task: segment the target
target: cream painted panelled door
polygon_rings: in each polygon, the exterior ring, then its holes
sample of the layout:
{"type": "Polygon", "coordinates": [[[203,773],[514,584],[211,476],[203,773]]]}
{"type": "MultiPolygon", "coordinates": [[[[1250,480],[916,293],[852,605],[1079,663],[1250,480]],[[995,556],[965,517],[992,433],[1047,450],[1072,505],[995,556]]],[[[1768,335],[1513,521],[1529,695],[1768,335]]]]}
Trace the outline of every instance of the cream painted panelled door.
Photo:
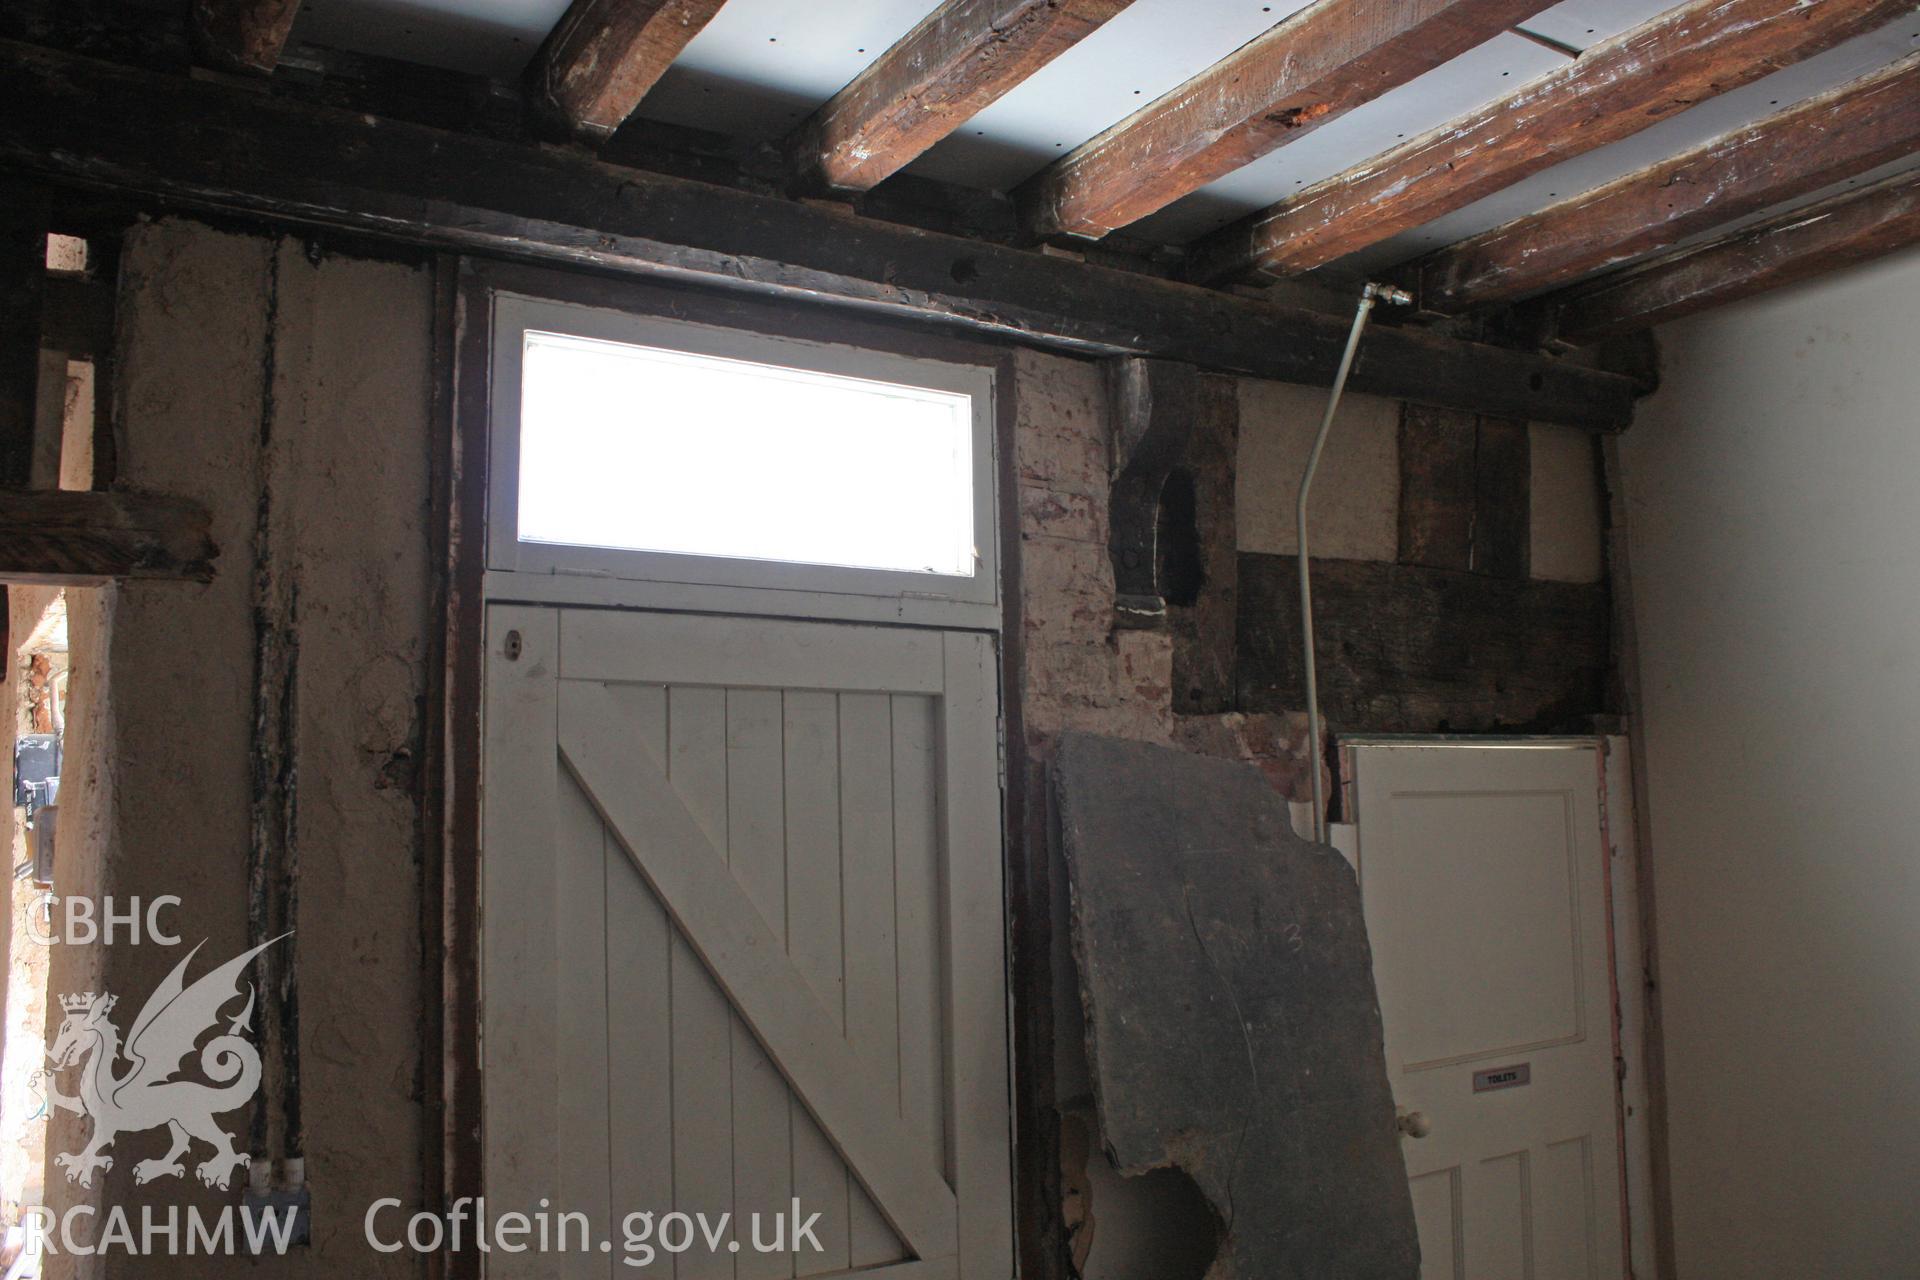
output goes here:
{"type": "Polygon", "coordinates": [[[511,1209],[586,1212],[597,1234],[586,1252],[489,1256],[489,1275],[738,1277],[831,1275],[998,1280],[1011,1275],[1007,1045],[995,666],[991,639],[979,633],[493,604],[488,613],[483,840],[484,1143],[489,1216],[511,1209]],[[628,1214],[729,1216],[726,1237],[677,1252],[628,1250],[620,1223],[628,1214]],[[796,1201],[823,1250],[761,1252],[796,1201]]]}
{"type": "Polygon", "coordinates": [[[1621,1158],[1616,1088],[1607,868],[1601,819],[1598,745],[1489,746],[1392,744],[1352,746],[1358,867],[1383,1017],[1387,1053],[1419,1228],[1423,1280],[1617,1280],[1625,1274],[1621,1158]]]}

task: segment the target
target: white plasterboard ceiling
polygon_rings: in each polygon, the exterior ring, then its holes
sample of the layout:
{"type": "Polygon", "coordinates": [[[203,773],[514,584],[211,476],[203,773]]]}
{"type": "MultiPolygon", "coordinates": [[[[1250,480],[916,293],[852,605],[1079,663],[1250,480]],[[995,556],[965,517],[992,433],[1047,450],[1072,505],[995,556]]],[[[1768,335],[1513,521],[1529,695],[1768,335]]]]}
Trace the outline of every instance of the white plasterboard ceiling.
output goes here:
{"type": "MultiPolygon", "coordinates": [[[[977,116],[910,166],[912,171],[970,187],[1005,190],[1299,10],[1306,0],[1139,0],[977,116]]],[[[935,8],[933,0],[729,0],[640,106],[642,116],[753,140],[775,141],[935,8]]],[[[1517,34],[1504,34],[1191,195],[1129,229],[1136,236],[1179,244],[1364,160],[1565,64],[1567,55],[1517,34]]],[[[1748,122],[1920,48],[1920,17],[1915,17],[1697,106],[1613,145],[1582,155],[1339,264],[1342,272],[1375,269],[1511,220],[1748,122]]],[[[566,0],[305,0],[294,39],[510,79],[517,75],[566,7],[566,0]]],[[[1670,7],[1670,0],[1564,0],[1521,24],[1528,32],[1576,50],[1592,46],[1670,7]]]]}

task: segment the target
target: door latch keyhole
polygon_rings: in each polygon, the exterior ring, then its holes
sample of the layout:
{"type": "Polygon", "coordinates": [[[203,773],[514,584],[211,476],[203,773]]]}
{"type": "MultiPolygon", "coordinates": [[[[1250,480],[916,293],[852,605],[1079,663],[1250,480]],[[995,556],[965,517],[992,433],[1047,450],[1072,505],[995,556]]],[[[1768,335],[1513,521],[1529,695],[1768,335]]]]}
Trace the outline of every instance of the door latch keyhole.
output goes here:
{"type": "Polygon", "coordinates": [[[504,638],[504,655],[508,661],[518,661],[522,655],[523,647],[523,640],[520,632],[516,630],[510,630],[504,638]]]}

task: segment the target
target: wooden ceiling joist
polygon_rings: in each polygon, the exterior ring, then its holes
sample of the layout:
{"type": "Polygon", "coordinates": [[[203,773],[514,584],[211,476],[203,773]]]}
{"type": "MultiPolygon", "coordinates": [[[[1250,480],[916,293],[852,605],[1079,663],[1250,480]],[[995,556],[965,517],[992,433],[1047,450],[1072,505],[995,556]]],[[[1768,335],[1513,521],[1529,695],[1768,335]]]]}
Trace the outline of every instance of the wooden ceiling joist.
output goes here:
{"type": "Polygon", "coordinates": [[[1044,169],[1017,194],[1032,232],[1040,238],[1101,238],[1236,170],[1493,37],[1544,7],[1539,0],[1323,0],[1291,16],[1225,58],[1044,169]]]}
{"type": "Polygon", "coordinates": [[[192,0],[190,11],[191,32],[200,55],[207,63],[225,70],[267,75],[274,70],[301,6],[301,0],[192,0]]]}
{"type": "Polygon", "coordinates": [[[529,66],[531,82],[574,132],[593,140],[610,135],[623,123],[683,49],[719,10],[725,0],[574,0],[529,66]]]}
{"type": "Polygon", "coordinates": [[[1578,344],[1638,331],[1732,301],[1869,260],[1920,243],[1920,169],[1815,203],[1705,244],[1682,250],[1540,300],[1528,308],[1544,318],[1543,335],[1578,344]]]}
{"type": "Polygon", "coordinates": [[[1193,248],[1188,278],[1212,284],[1253,274],[1298,275],[1452,212],[1562,161],[1619,140],[1699,103],[1912,13],[1913,0],[1688,0],[1491,103],[1222,229],[1193,248]]]}
{"type": "MultiPolygon", "coordinates": [[[[181,78],[0,40],[0,167],[285,224],[333,227],[429,246],[494,254],[821,305],[831,304],[1087,355],[1157,355],[1214,370],[1320,385],[1330,383],[1346,337],[1346,320],[1111,268],[856,216],[783,199],[610,164],[571,149],[540,147],[253,93],[218,81],[181,78]]],[[[1353,372],[1353,390],[1480,412],[1611,431],[1630,421],[1634,386],[1629,379],[1534,354],[1381,325],[1368,335],[1353,372]]]]}
{"type": "Polygon", "coordinates": [[[1920,151],[1920,54],[1911,55],[1874,73],[1583,194],[1430,255],[1407,274],[1422,306],[1445,312],[1507,300],[1568,283],[1920,151]]]}
{"type": "Polygon", "coordinates": [[[1133,0],[946,0],[823,106],[795,134],[790,146],[797,170],[809,181],[832,191],[866,191],[899,170],[1131,4],[1133,0]]]}
{"type": "Polygon", "coordinates": [[[204,505],[184,498],[131,492],[0,489],[0,582],[58,585],[96,585],[128,579],[212,580],[217,549],[210,536],[211,518],[204,505]]]}

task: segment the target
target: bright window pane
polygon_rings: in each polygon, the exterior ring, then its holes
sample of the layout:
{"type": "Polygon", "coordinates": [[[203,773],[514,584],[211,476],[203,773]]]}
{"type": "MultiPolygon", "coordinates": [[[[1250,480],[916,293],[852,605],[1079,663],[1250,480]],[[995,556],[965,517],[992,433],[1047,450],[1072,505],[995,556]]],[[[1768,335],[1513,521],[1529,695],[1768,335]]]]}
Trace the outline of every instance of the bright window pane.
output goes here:
{"type": "Polygon", "coordinates": [[[521,541],[966,576],[974,572],[971,397],[964,394],[529,330],[523,349],[518,534],[521,541]]]}

